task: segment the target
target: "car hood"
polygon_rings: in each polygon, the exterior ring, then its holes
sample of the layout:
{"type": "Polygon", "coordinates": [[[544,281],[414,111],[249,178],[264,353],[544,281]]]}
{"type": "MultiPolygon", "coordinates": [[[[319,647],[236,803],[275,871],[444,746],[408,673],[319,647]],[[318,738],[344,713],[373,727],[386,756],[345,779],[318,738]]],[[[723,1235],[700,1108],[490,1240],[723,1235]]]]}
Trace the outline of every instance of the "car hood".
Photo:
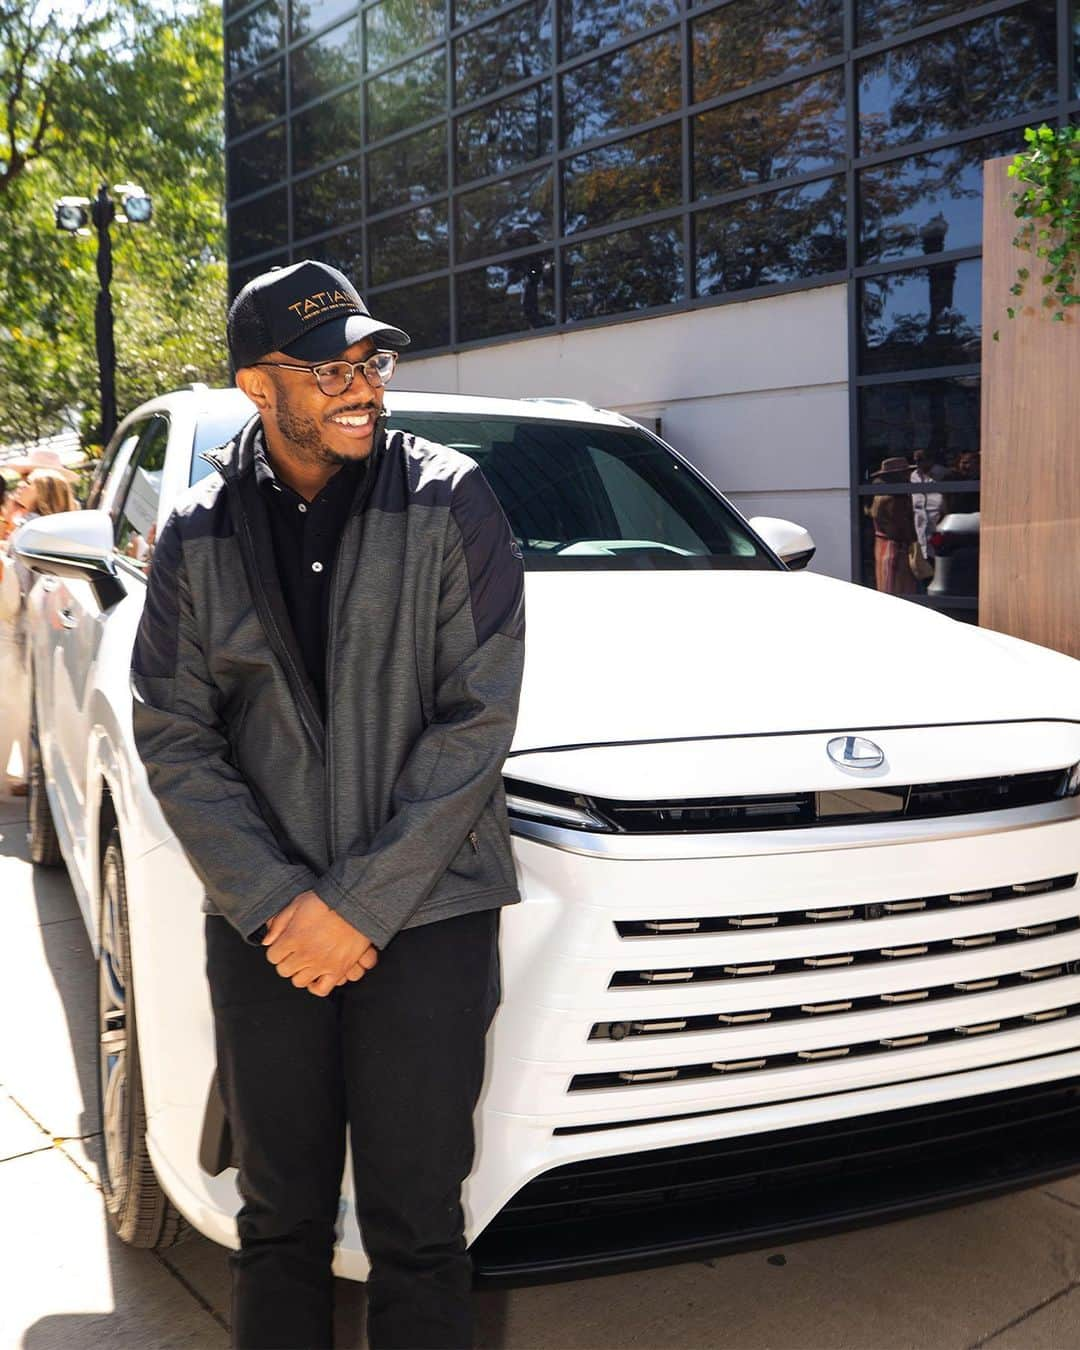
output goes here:
{"type": "Polygon", "coordinates": [[[1056,652],[948,618],[917,604],[808,572],[672,571],[532,572],[526,575],[526,661],[519,716],[512,752],[633,741],[1056,718],[1080,720],[1080,662],[1056,652]]]}

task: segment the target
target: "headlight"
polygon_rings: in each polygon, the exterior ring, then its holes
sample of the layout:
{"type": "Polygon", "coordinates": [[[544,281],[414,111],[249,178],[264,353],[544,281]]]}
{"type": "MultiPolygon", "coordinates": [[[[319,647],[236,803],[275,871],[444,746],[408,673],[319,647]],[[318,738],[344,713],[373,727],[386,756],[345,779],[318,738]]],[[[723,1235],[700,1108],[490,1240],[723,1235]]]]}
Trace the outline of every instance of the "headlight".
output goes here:
{"type": "Polygon", "coordinates": [[[1080,796],[1080,761],[1069,771],[1067,780],[1064,788],[1063,795],[1067,797],[1073,797],[1080,796]]]}
{"type": "Polygon", "coordinates": [[[578,829],[610,831],[611,825],[593,811],[587,798],[580,795],[521,780],[505,779],[508,816],[542,821],[578,829]]]}

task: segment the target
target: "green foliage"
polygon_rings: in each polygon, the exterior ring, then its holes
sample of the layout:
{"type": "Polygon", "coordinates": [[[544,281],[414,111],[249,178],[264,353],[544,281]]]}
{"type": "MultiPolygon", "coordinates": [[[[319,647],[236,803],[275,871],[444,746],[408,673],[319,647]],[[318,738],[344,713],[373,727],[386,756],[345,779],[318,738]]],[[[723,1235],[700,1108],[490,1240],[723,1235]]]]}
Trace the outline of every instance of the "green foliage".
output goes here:
{"type": "Polygon", "coordinates": [[[225,348],[224,187],[221,6],[217,0],[104,0],[58,11],[38,0],[0,0],[0,85],[21,88],[20,97],[0,106],[0,224],[6,245],[0,256],[0,440],[29,439],[57,430],[72,413],[79,414],[86,439],[97,423],[99,398],[93,314],[97,295],[96,236],[73,236],[54,228],[53,203],[61,195],[94,196],[100,183],[137,182],[152,195],[155,213],[149,225],[112,227],[118,408],[121,416],[141,400],[192,380],[225,383],[228,369],[225,348]]]}
{"type": "MultiPolygon", "coordinates": [[[[1007,172],[1021,187],[1012,193],[1015,215],[1022,223],[1013,241],[1015,246],[1033,251],[1040,264],[1040,283],[1044,290],[1042,305],[1053,311],[1053,320],[1063,321],[1070,306],[1080,304],[1080,294],[1077,289],[1077,267],[1080,256],[1080,128],[1069,125],[1054,130],[1046,125],[1024,131],[1027,148],[1015,157],[1007,172]]],[[[1024,296],[1031,270],[1021,266],[1010,290],[1014,297],[1024,296]]],[[[1006,309],[1010,319],[1017,315],[1017,305],[1006,309]]]]}

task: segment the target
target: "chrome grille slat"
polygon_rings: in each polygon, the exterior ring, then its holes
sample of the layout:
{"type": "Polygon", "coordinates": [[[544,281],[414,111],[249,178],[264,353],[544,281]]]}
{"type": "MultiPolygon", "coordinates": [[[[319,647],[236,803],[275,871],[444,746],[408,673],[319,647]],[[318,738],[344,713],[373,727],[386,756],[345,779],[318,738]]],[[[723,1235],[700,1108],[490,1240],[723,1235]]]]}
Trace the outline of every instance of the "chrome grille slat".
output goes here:
{"type": "Polygon", "coordinates": [[[842,906],[817,905],[776,911],[771,908],[759,915],[749,914],[692,916],[673,918],[615,921],[616,930],[621,938],[653,937],[666,934],[684,936],[691,933],[701,935],[743,931],[754,926],[799,927],[818,927],[823,923],[851,919],[872,922],[885,917],[909,913],[954,909],[971,905],[992,904],[1025,896],[1071,889],[1077,882],[1077,874],[1073,874],[968,891],[956,891],[935,896],[907,898],[842,906]]]}
{"type": "MultiPolygon", "coordinates": [[[[964,1023],[943,1029],[877,1038],[856,1043],[790,1051],[730,1061],[720,1061],[622,1071],[575,1074],[567,1091],[574,1092],[623,1087],[635,1082],[680,1082],[740,1072],[810,1065],[825,1060],[864,1056],[887,1050],[892,1054],[919,1047],[973,1039],[1031,1026],[1040,1016],[1038,1012],[998,1018],[988,1021],[964,1023]]],[[[1049,1010],[1053,1017],[1040,1020],[1080,1019],[1080,1002],[1049,1010]]]]}

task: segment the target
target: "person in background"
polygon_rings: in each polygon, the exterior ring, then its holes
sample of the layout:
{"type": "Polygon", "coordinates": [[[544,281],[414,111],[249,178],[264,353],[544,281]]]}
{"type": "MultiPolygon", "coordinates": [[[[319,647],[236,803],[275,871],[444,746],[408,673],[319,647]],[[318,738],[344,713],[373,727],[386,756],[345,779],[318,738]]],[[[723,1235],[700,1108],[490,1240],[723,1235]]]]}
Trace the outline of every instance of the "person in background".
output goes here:
{"type": "Polygon", "coordinates": [[[39,516],[79,509],[72,485],[77,476],[62,467],[35,468],[8,495],[14,503],[9,515],[9,532],[0,548],[0,559],[5,573],[11,568],[18,583],[18,595],[13,614],[3,623],[3,705],[0,709],[0,756],[11,795],[26,796],[28,791],[29,684],[27,658],[26,601],[34,575],[15,557],[14,548],[21,527],[39,516]]]}
{"type": "MultiPolygon", "coordinates": [[[[917,538],[911,499],[907,493],[883,493],[873,497],[868,510],[874,529],[875,585],[877,590],[894,595],[908,595],[916,593],[917,583],[909,563],[909,546],[917,538]]],[[[903,456],[894,456],[885,459],[877,471],[870,475],[872,480],[882,483],[901,483],[909,480],[911,467],[903,456]]]]}
{"type": "MultiPolygon", "coordinates": [[[[912,492],[911,499],[918,547],[925,564],[933,566],[933,551],[930,541],[944,514],[945,496],[941,491],[912,492]]],[[[947,477],[947,469],[938,462],[932,450],[921,448],[914,451],[915,466],[910,475],[910,482],[918,484],[939,483],[947,477]]],[[[925,592],[933,575],[932,570],[929,575],[919,580],[919,590],[925,592]]]]}

